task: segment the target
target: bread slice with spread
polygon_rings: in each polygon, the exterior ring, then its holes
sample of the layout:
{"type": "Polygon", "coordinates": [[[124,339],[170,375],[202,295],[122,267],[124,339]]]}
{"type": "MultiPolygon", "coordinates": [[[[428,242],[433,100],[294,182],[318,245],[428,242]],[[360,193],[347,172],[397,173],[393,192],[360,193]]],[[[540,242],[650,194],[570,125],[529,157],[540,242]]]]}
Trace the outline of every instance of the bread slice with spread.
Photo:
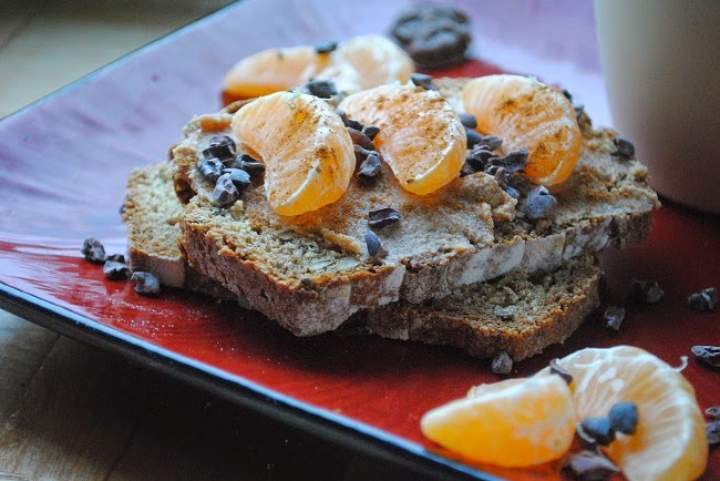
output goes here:
{"type": "MultiPolygon", "coordinates": [[[[558,268],[550,272],[529,275],[523,270],[518,270],[494,280],[470,286],[456,287],[446,298],[419,305],[403,302],[357,313],[342,325],[342,331],[357,334],[375,334],[383,337],[457,347],[476,357],[492,357],[504,351],[517,361],[536,354],[551,344],[561,342],[573,333],[583,320],[598,304],[598,285],[601,273],[593,256],[580,256],[565,262],[558,268]]],[[[197,272],[187,265],[178,244],[181,233],[178,223],[183,207],[175,195],[172,182],[174,164],[165,163],[134,170],[130,175],[124,209],[124,219],[128,226],[130,243],[129,254],[133,269],[153,272],[166,285],[202,292],[215,298],[234,299],[233,295],[213,280],[197,272]]]]}
{"type": "MultiPolygon", "coordinates": [[[[399,301],[416,304],[447,297],[457,289],[494,279],[515,271],[534,273],[554,271],[571,259],[600,251],[610,245],[621,247],[642,240],[649,230],[651,211],[659,205],[656,194],[648,185],[646,167],[636,160],[614,156],[616,132],[609,129],[593,130],[586,118],[582,123],[583,153],[571,177],[553,192],[557,202],[554,217],[537,222],[524,215],[517,200],[506,193],[494,176],[481,172],[460,177],[436,192],[419,197],[401,188],[387,164],[372,184],[353,176],[343,196],[337,201],[306,214],[290,217],[278,215],[268,204],[262,184],[256,182],[245,190],[240,200],[225,208],[210,200],[214,185],[203,177],[196,167],[212,137],[222,135],[232,137],[231,124],[236,105],[228,111],[196,117],[185,127],[183,140],[172,150],[175,190],[185,206],[181,224],[181,243],[189,265],[248,302],[250,306],[300,337],[335,330],[356,312],[390,305],[399,301]],[[401,221],[375,231],[388,255],[380,261],[366,246],[369,211],[389,207],[398,210],[401,221]]],[[[451,105],[456,104],[465,80],[436,80],[440,92],[451,105]]]]}

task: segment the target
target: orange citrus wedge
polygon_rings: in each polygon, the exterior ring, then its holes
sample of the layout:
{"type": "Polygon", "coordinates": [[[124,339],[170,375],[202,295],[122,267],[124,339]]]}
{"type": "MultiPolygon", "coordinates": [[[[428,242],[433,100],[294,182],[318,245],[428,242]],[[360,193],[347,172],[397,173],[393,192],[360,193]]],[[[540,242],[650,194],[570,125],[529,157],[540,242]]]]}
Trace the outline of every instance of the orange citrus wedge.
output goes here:
{"type": "Polygon", "coordinates": [[[227,95],[233,98],[249,98],[295,88],[313,79],[333,80],[338,90],[346,93],[376,86],[398,80],[403,82],[407,81],[414,70],[414,64],[408,55],[390,40],[378,35],[366,35],[353,38],[339,44],[336,50],[326,53],[318,53],[314,47],[306,46],[265,50],[245,58],[236,64],[226,75],[224,88],[227,95]]]}
{"type": "Polygon", "coordinates": [[[492,384],[481,385],[472,389],[466,398],[456,400],[427,412],[421,420],[421,429],[425,436],[448,449],[474,461],[509,467],[521,467],[534,465],[560,458],[569,448],[573,440],[576,421],[572,404],[572,396],[566,383],[558,376],[538,376],[524,379],[512,379],[492,384]]]}
{"type": "MultiPolygon", "coordinates": [[[[621,434],[606,450],[607,456],[621,468],[629,481],[690,481],[699,477],[704,471],[708,456],[708,446],[705,433],[705,422],[696,400],[693,388],[678,370],[644,350],[629,346],[619,346],[609,349],[583,349],[559,360],[559,365],[573,375],[571,387],[576,411],[579,419],[591,416],[606,416],[614,403],[621,401],[632,401],[638,406],[639,418],[636,433],[628,436],[621,434]]],[[[540,375],[548,374],[547,368],[540,375]]]]}
{"type": "Polygon", "coordinates": [[[279,92],[254,100],[234,114],[231,129],[242,147],[265,164],[265,190],[269,204],[274,211],[281,215],[292,216],[315,210],[339,199],[346,190],[355,168],[355,159],[352,140],[341,118],[328,103],[311,95],[286,92],[279,92]]]}
{"type": "Polygon", "coordinates": [[[367,89],[396,81],[407,82],[414,71],[414,65],[412,59],[398,46],[393,42],[385,37],[371,34],[352,38],[340,44],[337,50],[333,55],[333,62],[337,64],[345,64],[351,67],[358,73],[357,78],[359,89],[367,89]]]}
{"type": "Polygon", "coordinates": [[[225,80],[225,89],[229,94],[243,98],[249,98],[290,89],[306,82],[329,64],[329,57],[325,55],[318,55],[312,47],[306,46],[266,50],[245,58],[234,66],[227,74],[225,80]]]}
{"type": "Polygon", "coordinates": [[[525,171],[529,179],[535,183],[549,186],[562,183],[571,175],[582,152],[582,137],[571,102],[560,92],[534,79],[516,75],[492,75],[474,79],[467,83],[463,89],[462,100],[464,110],[477,118],[477,131],[503,138],[503,149],[507,152],[524,148],[528,150],[529,156],[525,171]]]}
{"type": "Polygon", "coordinates": [[[373,141],[392,170],[403,189],[418,195],[424,195],[435,191],[458,178],[466,153],[466,137],[464,128],[456,114],[445,99],[435,91],[430,91],[410,85],[390,84],[363,91],[346,97],[339,106],[350,118],[364,124],[377,126],[380,130],[373,141]]]}

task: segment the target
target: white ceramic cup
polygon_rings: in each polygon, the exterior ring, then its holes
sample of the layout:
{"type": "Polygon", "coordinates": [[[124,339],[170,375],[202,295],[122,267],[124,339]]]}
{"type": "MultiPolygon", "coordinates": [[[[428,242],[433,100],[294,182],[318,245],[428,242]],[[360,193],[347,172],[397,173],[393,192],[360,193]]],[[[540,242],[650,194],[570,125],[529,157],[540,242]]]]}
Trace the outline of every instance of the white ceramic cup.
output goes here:
{"type": "Polygon", "coordinates": [[[720,0],[594,0],[600,52],[613,122],[622,135],[635,143],[638,158],[649,167],[651,185],[668,198],[702,210],[720,213],[720,0]]]}

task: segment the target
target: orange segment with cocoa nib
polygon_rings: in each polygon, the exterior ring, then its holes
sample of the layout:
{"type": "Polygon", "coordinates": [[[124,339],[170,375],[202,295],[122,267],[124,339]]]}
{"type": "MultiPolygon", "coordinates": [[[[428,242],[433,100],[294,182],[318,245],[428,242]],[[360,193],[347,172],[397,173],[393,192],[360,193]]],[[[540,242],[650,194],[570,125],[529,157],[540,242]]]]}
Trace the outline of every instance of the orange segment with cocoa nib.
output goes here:
{"type": "Polygon", "coordinates": [[[427,412],[420,421],[423,434],[440,445],[473,461],[508,467],[522,467],[536,465],[559,458],[569,449],[573,439],[575,427],[575,417],[572,405],[572,396],[566,383],[558,376],[547,376],[522,379],[512,379],[492,384],[485,384],[472,388],[466,398],[456,400],[427,412]]]}
{"type": "Polygon", "coordinates": [[[562,183],[571,175],[582,152],[582,137],[571,102],[559,91],[531,78],[517,75],[492,75],[473,79],[465,85],[462,95],[463,109],[477,118],[477,131],[503,138],[503,149],[508,152],[526,148],[530,154],[524,172],[532,182],[549,186],[562,183]]]}
{"type": "Polygon", "coordinates": [[[255,100],[244,106],[233,115],[232,130],[242,148],[266,164],[265,190],[270,207],[280,215],[293,216],[312,211],[338,200],[346,190],[355,168],[355,159],[352,140],[340,117],[328,103],[313,96],[299,93],[279,92],[255,100]]]}
{"type": "Polygon", "coordinates": [[[229,99],[238,99],[249,98],[295,88],[304,84],[311,79],[330,80],[335,81],[338,91],[349,93],[399,80],[403,82],[407,81],[414,70],[414,65],[408,55],[390,40],[378,35],[367,35],[352,38],[339,44],[335,50],[318,52],[316,48],[309,46],[303,46],[265,50],[245,58],[236,64],[225,76],[224,95],[229,99]]]}
{"type": "MultiPolygon", "coordinates": [[[[617,439],[604,449],[609,458],[620,467],[629,481],[689,481],[697,479],[703,472],[707,463],[708,451],[704,420],[691,385],[678,370],[646,351],[632,346],[619,346],[607,349],[586,348],[557,361],[559,365],[574,377],[570,387],[573,394],[575,408],[580,419],[592,416],[606,416],[613,405],[621,400],[636,403],[638,410],[638,422],[634,435],[617,434],[617,439]]],[[[550,375],[548,368],[539,375],[550,375]]]]}
{"type": "Polygon", "coordinates": [[[349,118],[380,129],[373,141],[404,190],[420,195],[429,194],[457,179],[465,159],[467,139],[464,128],[457,115],[445,99],[437,92],[410,85],[391,84],[378,87],[348,96],[338,106],[349,118]]]}

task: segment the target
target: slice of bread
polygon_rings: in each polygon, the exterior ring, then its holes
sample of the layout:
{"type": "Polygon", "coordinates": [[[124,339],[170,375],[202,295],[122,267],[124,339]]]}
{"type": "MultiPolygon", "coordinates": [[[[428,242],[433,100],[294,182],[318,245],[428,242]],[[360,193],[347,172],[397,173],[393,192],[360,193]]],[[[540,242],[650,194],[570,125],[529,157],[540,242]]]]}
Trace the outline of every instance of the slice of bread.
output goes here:
{"type": "Polygon", "coordinates": [[[579,327],[587,315],[600,304],[598,290],[601,272],[593,256],[581,256],[567,261],[554,271],[532,275],[522,270],[516,270],[497,279],[483,283],[455,288],[450,295],[440,300],[433,300],[420,305],[404,302],[358,313],[348,322],[352,325],[358,322],[366,332],[388,338],[459,347],[474,357],[492,357],[504,351],[517,361],[536,355],[550,345],[563,342],[579,327]]]}
{"type": "Polygon", "coordinates": [[[171,163],[164,163],[152,167],[133,170],[128,179],[125,202],[122,209],[122,216],[128,227],[128,250],[131,268],[135,270],[153,272],[164,286],[182,287],[207,294],[219,299],[233,299],[237,297],[215,281],[201,274],[187,265],[178,245],[178,239],[181,231],[179,224],[183,209],[175,195],[172,182],[175,166],[171,163]]]}
{"type": "MultiPolygon", "coordinates": [[[[174,178],[177,195],[186,205],[182,223],[182,242],[189,265],[216,281],[237,295],[247,299],[250,305],[297,335],[313,335],[336,329],[356,311],[385,305],[401,300],[418,303],[447,296],[457,287],[482,282],[521,268],[530,272],[552,271],[570,258],[603,250],[609,243],[620,247],[643,238],[649,230],[651,210],[659,205],[656,194],[647,184],[647,169],[637,161],[614,158],[614,130],[594,130],[584,123],[585,151],[572,177],[556,195],[559,204],[553,221],[531,224],[516,213],[515,201],[500,188],[493,177],[480,173],[460,178],[439,192],[422,198],[402,191],[386,165],[378,182],[370,186],[354,180],[341,200],[314,212],[294,218],[281,218],[269,208],[260,185],[248,189],[232,208],[218,208],[209,201],[210,184],[197,173],[196,165],[210,136],[228,134],[233,109],[197,117],[186,126],[183,139],[171,152],[177,171],[174,178]],[[368,210],[391,206],[401,211],[402,221],[377,232],[389,254],[380,265],[370,258],[364,244],[368,210]]],[[[437,81],[446,97],[456,104],[463,80],[437,81]]]]}
{"type": "MultiPolygon", "coordinates": [[[[357,313],[343,325],[343,332],[376,334],[384,337],[458,347],[476,357],[491,357],[505,350],[516,361],[538,353],[550,344],[562,342],[578,327],[584,318],[598,303],[598,285],[600,270],[591,256],[582,256],[564,262],[561,267],[549,273],[530,275],[520,269],[493,281],[455,288],[446,298],[419,305],[403,302],[357,313]]],[[[130,175],[124,216],[129,228],[131,260],[134,268],[148,270],[170,283],[217,297],[218,290],[227,296],[228,292],[218,288],[215,282],[196,272],[182,281],[177,272],[195,272],[186,266],[177,242],[180,232],[176,222],[182,208],[172,188],[172,164],[159,164],[135,171],[130,175]]]]}

